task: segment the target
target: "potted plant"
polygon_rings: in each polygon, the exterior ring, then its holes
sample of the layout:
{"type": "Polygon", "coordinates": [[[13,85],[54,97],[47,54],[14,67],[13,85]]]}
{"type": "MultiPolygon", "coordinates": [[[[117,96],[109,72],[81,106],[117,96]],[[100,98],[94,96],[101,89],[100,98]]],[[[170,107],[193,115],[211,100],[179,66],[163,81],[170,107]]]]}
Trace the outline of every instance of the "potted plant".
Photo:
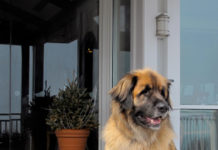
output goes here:
{"type": "Polygon", "coordinates": [[[90,129],[97,127],[96,118],[95,120],[94,111],[94,100],[90,97],[88,92],[84,88],[80,88],[76,79],[75,78],[72,82],[68,81],[68,86],[67,84],[64,90],[60,89],[58,94],[54,99],[51,105],[46,123],[50,126],[52,130],[54,130],[56,135],[58,139],[58,143],[60,150],[84,150],[86,146],[86,144],[87,138],[90,132],[90,129]]]}

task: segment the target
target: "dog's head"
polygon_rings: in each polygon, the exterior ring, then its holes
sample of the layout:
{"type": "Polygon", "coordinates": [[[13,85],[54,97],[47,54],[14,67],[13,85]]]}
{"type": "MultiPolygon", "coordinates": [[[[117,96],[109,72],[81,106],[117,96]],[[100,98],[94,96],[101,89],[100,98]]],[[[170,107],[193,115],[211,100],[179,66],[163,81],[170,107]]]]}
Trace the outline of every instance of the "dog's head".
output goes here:
{"type": "Polygon", "coordinates": [[[171,104],[169,96],[169,91],[170,81],[165,78],[161,75],[156,72],[149,69],[145,69],[143,70],[139,70],[128,74],[122,78],[114,88],[110,92],[112,98],[120,104],[121,113],[123,113],[132,119],[135,124],[140,126],[144,128],[149,128],[155,130],[159,129],[162,122],[164,120],[168,117],[169,110],[171,109],[171,104]]]}

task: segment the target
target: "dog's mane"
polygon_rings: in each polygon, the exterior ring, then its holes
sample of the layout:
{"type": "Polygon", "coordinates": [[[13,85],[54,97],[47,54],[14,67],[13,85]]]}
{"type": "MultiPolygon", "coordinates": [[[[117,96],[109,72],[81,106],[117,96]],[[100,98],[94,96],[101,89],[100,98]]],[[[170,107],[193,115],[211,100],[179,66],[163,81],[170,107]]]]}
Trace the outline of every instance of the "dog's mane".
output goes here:
{"type": "Polygon", "coordinates": [[[155,131],[148,129],[143,128],[134,124],[130,119],[126,118],[125,114],[120,112],[120,105],[117,101],[112,101],[112,110],[110,118],[104,130],[104,138],[107,139],[107,144],[111,146],[110,150],[111,149],[116,150],[123,150],[128,147],[129,148],[133,145],[133,149],[146,150],[164,150],[164,147],[167,147],[172,141],[175,136],[170,123],[169,118],[167,118],[162,122],[161,127],[159,130],[155,131]],[[123,144],[119,142],[122,141],[126,141],[123,143],[127,143],[129,144],[121,145],[123,144]],[[144,149],[144,148],[148,148],[149,149],[144,149]]]}

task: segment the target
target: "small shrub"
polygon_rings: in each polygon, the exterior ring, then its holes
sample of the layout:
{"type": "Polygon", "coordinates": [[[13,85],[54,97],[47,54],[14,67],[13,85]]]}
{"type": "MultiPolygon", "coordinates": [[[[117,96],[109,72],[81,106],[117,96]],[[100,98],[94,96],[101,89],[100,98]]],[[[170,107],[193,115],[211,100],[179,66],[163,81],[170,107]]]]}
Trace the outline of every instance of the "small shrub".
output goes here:
{"type": "Polygon", "coordinates": [[[60,89],[58,94],[54,99],[49,110],[48,118],[46,120],[47,125],[49,125],[53,130],[60,129],[91,129],[97,127],[97,123],[94,114],[95,116],[94,109],[95,101],[90,97],[88,92],[83,88],[79,87],[77,79],[74,79],[71,83],[68,79],[68,86],[67,84],[64,90],[60,89]]]}

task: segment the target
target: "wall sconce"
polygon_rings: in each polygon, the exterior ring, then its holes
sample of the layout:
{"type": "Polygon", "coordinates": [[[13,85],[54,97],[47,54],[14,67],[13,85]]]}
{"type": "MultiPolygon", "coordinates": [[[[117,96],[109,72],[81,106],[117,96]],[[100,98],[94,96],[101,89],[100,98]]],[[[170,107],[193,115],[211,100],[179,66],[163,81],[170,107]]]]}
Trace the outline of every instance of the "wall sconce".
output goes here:
{"type": "Polygon", "coordinates": [[[168,37],[169,35],[169,26],[168,28],[169,22],[169,16],[165,13],[163,13],[159,15],[156,17],[156,35],[157,37],[162,39],[168,37]]]}

